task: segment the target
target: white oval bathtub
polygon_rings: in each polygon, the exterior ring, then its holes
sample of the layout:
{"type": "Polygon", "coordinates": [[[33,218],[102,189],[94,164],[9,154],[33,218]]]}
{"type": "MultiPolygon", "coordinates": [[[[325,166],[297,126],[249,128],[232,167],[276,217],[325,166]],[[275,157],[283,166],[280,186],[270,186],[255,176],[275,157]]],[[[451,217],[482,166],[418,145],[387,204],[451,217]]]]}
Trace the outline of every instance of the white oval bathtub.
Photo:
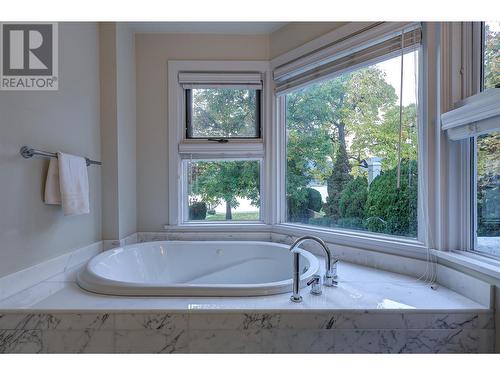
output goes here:
{"type": "MultiPolygon", "coordinates": [[[[86,290],[103,294],[135,296],[254,296],[284,293],[292,290],[292,255],[289,251],[289,246],[267,242],[243,241],[159,241],[131,245],[106,251],[92,258],[79,274],[77,280],[79,285],[86,290]]],[[[309,278],[319,270],[319,263],[316,257],[307,251],[300,249],[301,288],[309,278]]]]}

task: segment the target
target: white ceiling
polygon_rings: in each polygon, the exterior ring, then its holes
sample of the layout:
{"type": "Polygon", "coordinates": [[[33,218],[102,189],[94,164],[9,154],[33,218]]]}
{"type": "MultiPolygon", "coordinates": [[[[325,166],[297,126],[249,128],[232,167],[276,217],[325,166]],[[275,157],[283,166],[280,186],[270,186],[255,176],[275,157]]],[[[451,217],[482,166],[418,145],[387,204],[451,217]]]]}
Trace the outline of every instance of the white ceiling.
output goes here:
{"type": "Polygon", "coordinates": [[[268,34],[284,26],[287,22],[130,22],[129,24],[135,32],[142,33],[200,33],[223,34],[244,34],[249,35],[264,34],[268,34]]]}

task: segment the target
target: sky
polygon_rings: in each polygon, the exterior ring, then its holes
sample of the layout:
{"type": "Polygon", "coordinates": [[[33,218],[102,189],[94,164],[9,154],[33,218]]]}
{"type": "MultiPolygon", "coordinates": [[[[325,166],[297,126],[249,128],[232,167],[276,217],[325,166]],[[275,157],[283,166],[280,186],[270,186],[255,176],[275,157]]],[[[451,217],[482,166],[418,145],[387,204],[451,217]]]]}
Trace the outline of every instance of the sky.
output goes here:
{"type": "MultiPolygon", "coordinates": [[[[416,68],[418,65],[418,51],[405,53],[403,60],[403,105],[407,105],[411,103],[416,103],[416,85],[418,81],[416,74],[416,68]]],[[[386,81],[395,88],[399,102],[401,77],[401,57],[399,56],[374,65],[386,73],[386,81]]]]}

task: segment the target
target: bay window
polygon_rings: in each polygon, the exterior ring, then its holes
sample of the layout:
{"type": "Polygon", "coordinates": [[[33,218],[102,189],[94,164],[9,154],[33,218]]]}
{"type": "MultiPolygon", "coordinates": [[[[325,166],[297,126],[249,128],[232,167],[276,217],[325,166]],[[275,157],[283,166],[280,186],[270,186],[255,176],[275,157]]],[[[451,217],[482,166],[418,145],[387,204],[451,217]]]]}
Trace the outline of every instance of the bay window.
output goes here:
{"type": "Polygon", "coordinates": [[[446,39],[451,36],[454,48],[463,44],[463,56],[480,55],[465,50],[474,44],[461,41],[478,24],[458,23],[443,26],[415,23],[387,23],[377,24],[330,44],[278,58],[270,63],[265,61],[169,61],[169,226],[202,226],[238,230],[238,225],[292,235],[314,233],[343,244],[394,251],[471,250],[500,256],[500,128],[497,116],[484,121],[485,113],[498,113],[499,45],[500,25],[496,23],[485,23],[481,60],[484,64],[481,70],[451,50],[446,39]],[[482,70],[483,92],[473,96],[478,90],[469,76],[480,76],[476,71],[482,70]],[[422,26],[427,38],[422,45],[422,26]]]}

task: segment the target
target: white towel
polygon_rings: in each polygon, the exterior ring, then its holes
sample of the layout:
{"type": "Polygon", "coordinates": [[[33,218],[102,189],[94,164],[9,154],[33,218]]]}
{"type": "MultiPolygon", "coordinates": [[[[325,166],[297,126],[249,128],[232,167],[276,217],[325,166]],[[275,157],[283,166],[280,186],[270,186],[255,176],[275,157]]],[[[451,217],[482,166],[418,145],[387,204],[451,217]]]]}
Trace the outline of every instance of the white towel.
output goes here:
{"type": "Polygon", "coordinates": [[[51,158],[48,171],[45,188],[45,203],[50,204],[62,204],[64,215],[76,215],[89,213],[89,187],[86,160],[82,157],[66,154],[58,152],[58,156],[57,160],[51,158]]]}
{"type": "Polygon", "coordinates": [[[44,199],[45,204],[50,204],[61,205],[61,195],[59,181],[59,172],[58,159],[52,157],[50,160],[45,186],[44,199]]]}
{"type": "Polygon", "coordinates": [[[89,205],[89,187],[86,160],[82,157],[62,153],[58,152],[59,180],[62,206],[64,215],[73,215],[86,214],[90,212],[89,205]]]}

